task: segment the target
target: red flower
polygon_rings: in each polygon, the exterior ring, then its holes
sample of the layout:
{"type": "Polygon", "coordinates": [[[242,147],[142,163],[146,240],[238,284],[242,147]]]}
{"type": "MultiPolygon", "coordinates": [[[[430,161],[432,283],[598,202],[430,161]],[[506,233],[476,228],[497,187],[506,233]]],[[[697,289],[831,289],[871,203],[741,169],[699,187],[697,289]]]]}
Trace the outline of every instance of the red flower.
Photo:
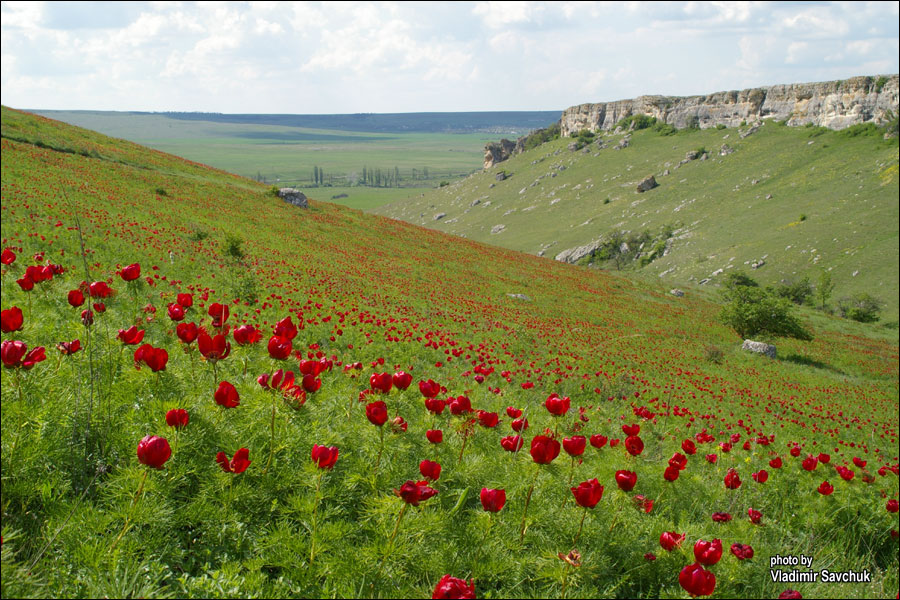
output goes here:
{"type": "Polygon", "coordinates": [[[890,513],[897,513],[900,508],[900,503],[895,499],[888,499],[886,506],[886,510],[890,513]]]}
{"type": "Polygon", "coordinates": [[[76,308],[82,306],[85,300],[84,294],[80,289],[75,289],[68,292],[67,299],[68,302],[71,306],[76,308]]]}
{"type": "Polygon", "coordinates": [[[366,416],[371,423],[377,426],[383,426],[387,420],[388,416],[386,405],[384,401],[376,401],[368,404],[366,407],[366,416]]]}
{"type": "Polygon", "coordinates": [[[440,415],[446,407],[446,401],[435,398],[426,398],[424,400],[426,409],[436,415],[440,415]]]}
{"type": "Polygon", "coordinates": [[[711,572],[706,570],[698,563],[694,563],[683,568],[679,575],[679,583],[683,589],[693,596],[704,596],[711,595],[715,589],[716,581],[715,575],[711,572]]]}
{"type": "Polygon", "coordinates": [[[452,415],[459,416],[464,414],[473,412],[470,399],[467,397],[462,395],[455,398],[449,398],[448,403],[449,409],[452,415]]]}
{"type": "Polygon", "coordinates": [[[615,473],[615,479],[618,486],[623,492],[630,492],[635,486],[637,479],[636,473],[624,470],[620,470],[615,473]]]}
{"type": "Polygon", "coordinates": [[[512,436],[506,436],[501,439],[501,446],[506,450],[510,452],[517,452],[524,446],[524,441],[522,437],[518,435],[512,436]]]}
{"type": "Polygon", "coordinates": [[[212,337],[202,330],[198,336],[198,347],[201,354],[209,361],[216,361],[224,359],[228,357],[231,350],[231,346],[224,334],[218,334],[212,337]]]}
{"type": "Polygon", "coordinates": [[[569,397],[560,398],[556,393],[552,393],[545,401],[545,406],[550,413],[555,416],[562,416],[570,409],[570,401],[569,397]]]}
{"type": "Polygon", "coordinates": [[[28,353],[27,345],[23,342],[17,340],[13,341],[8,340],[2,342],[2,346],[0,346],[0,354],[4,367],[9,368],[16,368],[21,367],[27,369],[32,367],[38,362],[45,360],[45,348],[38,346],[28,353]]]}
{"type": "Polygon", "coordinates": [[[622,430],[626,436],[637,436],[640,431],[640,425],[636,424],[632,424],[628,425],[623,425],[622,430]]]}
{"type": "Polygon", "coordinates": [[[563,439],[563,449],[572,457],[580,456],[583,454],[586,447],[587,441],[585,437],[580,435],[576,435],[572,437],[563,439]]]}
{"type": "Polygon", "coordinates": [[[657,558],[655,554],[651,552],[649,552],[644,554],[644,559],[648,561],[655,561],[657,558]]]}
{"type": "Polygon", "coordinates": [[[403,433],[407,431],[408,425],[402,417],[398,415],[394,417],[391,421],[391,429],[392,433],[397,434],[403,433]]]}
{"type": "Polygon", "coordinates": [[[633,497],[632,500],[635,506],[638,511],[642,511],[649,514],[653,508],[654,500],[645,497],[645,496],[638,494],[633,497]]]}
{"type": "Polygon", "coordinates": [[[20,287],[24,291],[31,291],[34,287],[34,281],[26,275],[26,276],[15,281],[20,287]]]}
{"type": "Polygon", "coordinates": [[[677,466],[671,465],[665,469],[664,474],[664,479],[667,481],[672,482],[678,479],[680,472],[677,466]]]}
{"type": "Polygon", "coordinates": [[[443,435],[442,430],[434,430],[430,429],[426,431],[426,437],[430,443],[435,444],[442,443],[443,439],[443,435]]]}
{"type": "Polygon", "coordinates": [[[406,502],[414,506],[418,506],[419,502],[425,501],[437,494],[437,491],[427,485],[427,481],[414,482],[409,480],[403,484],[399,490],[394,489],[395,494],[400,497],[406,502]]]}
{"type": "Polygon", "coordinates": [[[800,600],[803,598],[802,594],[798,591],[790,589],[783,591],[779,596],[779,600],[800,600]]]}
{"type": "Polygon", "coordinates": [[[293,324],[290,316],[289,316],[277,322],[274,328],[274,335],[285,338],[292,341],[296,336],[298,332],[297,327],[293,324]]]}
{"type": "Polygon", "coordinates": [[[627,452],[632,456],[636,456],[641,454],[644,448],[644,444],[642,440],[639,436],[630,436],[625,439],[624,444],[627,452]]]}
{"type": "Polygon", "coordinates": [[[831,485],[827,480],[822,482],[818,488],[818,492],[823,495],[829,495],[833,493],[834,489],[833,485],[831,485]]]}
{"type": "Polygon", "coordinates": [[[486,428],[493,428],[497,426],[499,422],[499,416],[497,413],[480,410],[477,413],[478,420],[480,425],[486,428]]]}
{"type": "Polygon", "coordinates": [[[509,417],[513,419],[519,419],[522,414],[522,410],[515,408],[510,406],[506,408],[506,412],[509,417]]]}
{"type": "Polygon", "coordinates": [[[597,479],[596,478],[580,483],[577,488],[574,487],[570,488],[573,495],[580,506],[593,509],[602,498],[604,486],[600,485],[597,479]]]}
{"type": "Polygon", "coordinates": [[[511,428],[518,433],[528,429],[529,423],[527,419],[523,418],[515,418],[511,423],[511,428]]]}
{"type": "Polygon", "coordinates": [[[790,453],[792,457],[798,457],[801,453],[801,449],[800,447],[795,445],[795,446],[791,446],[790,453]]]}
{"type": "Polygon", "coordinates": [[[446,574],[441,579],[433,591],[432,599],[472,599],[476,598],[474,583],[474,579],[468,583],[463,579],[456,578],[446,574]]]}
{"type": "Polygon", "coordinates": [[[176,327],[176,335],[183,343],[188,344],[194,342],[197,338],[199,333],[199,329],[195,323],[179,323],[176,327]]]}
{"type": "Polygon", "coordinates": [[[129,345],[136,345],[141,343],[145,335],[145,330],[138,330],[136,326],[131,326],[128,330],[119,329],[117,337],[124,344],[129,345]]]}
{"type": "Polygon", "coordinates": [[[820,453],[817,458],[819,459],[817,460],[823,464],[827,464],[830,463],[830,455],[826,453],[820,453]]]}
{"type": "Polygon", "coordinates": [[[801,462],[802,468],[807,471],[814,471],[816,468],[818,463],[818,459],[810,454],[801,462]]]}
{"type": "Polygon", "coordinates": [[[189,420],[188,412],[184,409],[171,409],[166,414],[165,419],[168,426],[175,428],[180,428],[184,427],[188,424],[189,420]]]}
{"type": "Polygon", "coordinates": [[[332,469],[338,459],[339,451],[337,447],[333,446],[327,447],[322,445],[314,444],[311,451],[311,458],[320,469],[332,469]]]}
{"type": "Polygon", "coordinates": [[[748,508],[748,515],[751,523],[756,524],[761,524],[762,514],[761,512],[752,508],[748,508]]]}
{"type": "Polygon", "coordinates": [[[723,550],[721,540],[717,538],[710,542],[701,539],[696,542],[694,546],[694,551],[695,559],[700,563],[707,566],[716,564],[721,558],[723,550]]]}
{"type": "Polygon", "coordinates": [[[137,456],[140,463],[156,469],[161,469],[166,461],[171,457],[171,449],[167,440],[165,438],[149,435],[143,438],[139,443],[137,447],[137,456]]]}
{"type": "Polygon", "coordinates": [[[393,382],[391,374],[387,373],[373,373],[370,377],[370,388],[381,393],[389,393],[391,388],[392,388],[393,382]]]}
{"type": "Polygon", "coordinates": [[[412,379],[411,375],[403,371],[398,371],[393,375],[392,380],[394,386],[399,390],[404,391],[411,385],[412,379]]]}
{"type": "Polygon", "coordinates": [[[480,497],[483,508],[485,511],[495,513],[501,511],[506,501],[506,494],[504,489],[496,489],[482,488],[480,497]]]}
{"type": "Polygon", "coordinates": [[[606,436],[599,434],[595,434],[590,437],[590,445],[598,449],[602,449],[606,444],[608,440],[606,436]]]}
{"type": "Polygon", "coordinates": [[[278,360],[283,360],[289,357],[292,351],[292,342],[290,339],[279,336],[274,336],[270,338],[267,346],[268,352],[271,358],[278,360]]]}
{"type": "Polygon", "coordinates": [[[715,454],[707,454],[705,457],[708,462],[714,465],[717,461],[717,455],[715,454]]]}
{"type": "Polygon", "coordinates": [[[783,466],[783,462],[780,456],[775,458],[769,461],[769,465],[770,467],[775,469],[779,469],[783,466]]]}
{"type": "Polygon", "coordinates": [[[63,355],[70,355],[78,352],[81,348],[80,340],[78,339],[71,342],[59,342],[56,347],[63,355]]]}
{"type": "Polygon", "coordinates": [[[670,552],[681,545],[687,535],[683,534],[679,534],[673,531],[674,532],[664,532],[660,535],[659,542],[661,547],[666,551],[670,552]]]}
{"type": "Polygon", "coordinates": [[[94,322],[94,313],[90,310],[85,310],[81,311],[80,317],[83,325],[87,327],[91,326],[94,322]]]}
{"type": "Polygon", "coordinates": [[[853,459],[853,463],[859,468],[864,468],[868,462],[863,460],[858,457],[854,457],[853,459]]]}
{"type": "Polygon", "coordinates": [[[835,467],[840,477],[846,481],[849,481],[853,479],[855,475],[853,471],[841,465],[835,467]]]}
{"type": "Polygon", "coordinates": [[[226,408],[233,408],[239,406],[239,395],[235,387],[230,383],[226,381],[221,381],[217,389],[214,393],[214,399],[217,404],[226,408]]]}
{"type": "Polygon", "coordinates": [[[234,456],[229,462],[227,455],[223,452],[218,452],[216,456],[216,461],[226,473],[240,474],[244,472],[252,462],[249,459],[249,450],[246,448],[240,448],[234,455],[234,456]]]}
{"type": "Polygon", "coordinates": [[[167,308],[167,314],[171,320],[177,322],[182,321],[185,317],[185,312],[184,307],[177,303],[170,303],[167,308]]]}
{"type": "Polygon", "coordinates": [[[540,435],[532,439],[530,453],[535,463],[542,464],[549,464],[559,455],[560,449],[560,443],[548,436],[540,435]]]}
{"type": "Polygon", "coordinates": [[[753,548],[751,546],[739,543],[733,543],[730,548],[731,553],[740,560],[745,560],[753,558],[754,554],[753,548]]]}
{"type": "Polygon", "coordinates": [[[421,460],[419,467],[421,475],[427,480],[432,481],[436,481],[439,479],[441,471],[441,466],[438,462],[427,460],[421,460]]]}
{"type": "Polygon", "coordinates": [[[737,472],[734,468],[729,468],[728,472],[724,478],[724,484],[727,489],[738,489],[741,485],[741,480],[737,472]]]}
{"type": "Polygon", "coordinates": [[[730,522],[733,518],[731,514],[726,512],[714,512],[712,515],[712,521],[720,523],[726,522],[730,522]]]}
{"type": "Polygon", "coordinates": [[[106,282],[102,281],[92,282],[88,287],[91,298],[106,298],[112,295],[113,291],[106,282]]]}
{"type": "Polygon", "coordinates": [[[751,475],[752,479],[758,483],[765,483],[768,479],[769,475],[767,471],[764,469],[754,473],[751,475]]]}
{"type": "Polygon", "coordinates": [[[148,367],[154,372],[165,370],[168,359],[168,354],[166,350],[161,348],[155,348],[148,344],[143,344],[137,348],[134,354],[134,359],[135,367],[139,369],[141,364],[143,364],[148,367]]]}
{"type": "Polygon", "coordinates": [[[237,343],[242,346],[247,345],[254,344],[260,341],[262,336],[261,332],[255,327],[251,325],[243,325],[234,329],[233,336],[236,342],[237,343]]]}
{"type": "Polygon", "coordinates": [[[119,274],[123,281],[131,281],[135,280],[139,278],[141,274],[141,269],[140,264],[136,263],[127,266],[123,268],[119,274]]]}
{"type": "Polygon", "coordinates": [[[186,309],[190,308],[193,304],[193,299],[192,294],[188,293],[179,293],[176,297],[176,302],[186,309]]]}
{"type": "Polygon", "coordinates": [[[684,452],[689,455],[694,455],[696,452],[696,446],[692,439],[685,439],[682,443],[681,447],[684,452]]]}
{"type": "Polygon", "coordinates": [[[0,255],[0,264],[4,265],[8,265],[13,263],[16,259],[16,254],[9,248],[5,248],[0,255]]]}
{"type": "Polygon", "coordinates": [[[223,327],[230,315],[229,306],[218,303],[212,303],[209,307],[207,312],[210,317],[212,317],[212,326],[217,329],[223,327]]]}
{"type": "Polygon", "coordinates": [[[679,470],[684,470],[687,465],[687,457],[681,453],[675,452],[668,462],[669,466],[675,467],[679,470]]]}
{"type": "Polygon", "coordinates": [[[618,438],[614,438],[609,441],[609,444],[610,448],[617,447],[620,442],[620,440],[618,438]]]}
{"type": "Polygon", "coordinates": [[[426,398],[435,398],[440,392],[440,385],[430,379],[426,381],[419,381],[418,386],[421,394],[426,398]]]}
{"type": "Polygon", "coordinates": [[[20,308],[14,306],[9,309],[0,311],[0,329],[4,333],[10,333],[21,329],[23,322],[23,314],[20,308]]]}

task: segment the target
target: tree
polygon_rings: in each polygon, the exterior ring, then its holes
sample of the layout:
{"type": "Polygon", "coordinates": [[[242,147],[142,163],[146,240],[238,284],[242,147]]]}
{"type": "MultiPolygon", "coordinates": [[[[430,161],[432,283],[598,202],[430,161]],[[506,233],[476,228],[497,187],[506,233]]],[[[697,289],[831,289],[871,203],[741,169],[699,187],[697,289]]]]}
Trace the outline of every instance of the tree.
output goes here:
{"type": "Polygon", "coordinates": [[[882,302],[870,294],[863,292],[855,295],[849,298],[842,298],[838,303],[839,310],[842,317],[865,323],[877,322],[881,318],[879,314],[883,305],[882,302]]]}
{"type": "Polygon", "coordinates": [[[777,297],[771,291],[756,287],[738,285],[725,291],[724,296],[727,303],[720,313],[719,318],[726,325],[734,329],[742,338],[746,339],[760,335],[769,335],[777,337],[786,337],[809,341],[813,337],[803,326],[797,317],[792,314],[792,305],[789,300],[777,297]]]}
{"type": "Polygon", "coordinates": [[[831,273],[827,271],[823,271],[819,278],[816,294],[820,301],[822,310],[825,309],[827,300],[831,297],[834,289],[834,284],[832,280],[831,273]]]}

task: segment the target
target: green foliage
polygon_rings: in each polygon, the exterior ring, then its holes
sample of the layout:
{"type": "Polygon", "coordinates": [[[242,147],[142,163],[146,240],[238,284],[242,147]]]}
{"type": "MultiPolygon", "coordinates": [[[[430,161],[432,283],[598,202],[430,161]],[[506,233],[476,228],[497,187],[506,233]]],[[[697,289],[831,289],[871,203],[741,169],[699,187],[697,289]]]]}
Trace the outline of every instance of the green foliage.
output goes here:
{"type": "Polygon", "coordinates": [[[856,321],[866,323],[877,322],[880,318],[880,313],[883,307],[883,302],[866,292],[862,292],[849,297],[841,298],[838,302],[838,309],[842,317],[856,321]]]}
{"type": "Polygon", "coordinates": [[[724,351],[718,346],[714,344],[707,344],[704,348],[704,361],[715,364],[721,364],[724,360],[724,351]]]}
{"type": "Polygon", "coordinates": [[[227,233],[225,239],[222,244],[222,251],[225,256],[239,261],[244,259],[245,255],[243,247],[243,239],[235,234],[227,233]]]}
{"type": "Polygon", "coordinates": [[[615,129],[621,128],[625,130],[632,130],[636,131],[649,128],[657,123],[657,119],[644,114],[637,114],[635,115],[631,115],[622,119],[616,124],[615,129]]]}
{"type": "Polygon", "coordinates": [[[828,271],[823,271],[820,275],[816,288],[816,296],[819,301],[821,309],[825,309],[828,300],[831,296],[834,290],[835,285],[831,273],[828,271]]]}
{"type": "Polygon", "coordinates": [[[791,303],[762,288],[745,285],[735,285],[725,291],[723,295],[726,302],[720,313],[719,317],[722,322],[733,329],[744,339],[760,336],[788,337],[807,341],[812,340],[812,336],[803,326],[797,317],[792,314],[791,303]]]}
{"type": "Polygon", "coordinates": [[[159,196],[166,197],[168,196],[168,193],[165,188],[160,187],[156,187],[158,188],[155,188],[154,193],[159,196]]]}
{"type": "Polygon", "coordinates": [[[441,182],[440,180],[438,187],[441,188],[445,187],[449,185],[449,181],[443,180],[441,182]]]}
{"type": "Polygon", "coordinates": [[[560,135],[560,124],[558,121],[546,128],[539,129],[527,135],[523,143],[524,150],[531,150],[538,147],[547,142],[554,140],[559,139],[560,135]]]}
{"type": "Polygon", "coordinates": [[[802,305],[806,304],[812,299],[814,292],[813,287],[808,276],[794,282],[789,281],[780,283],[775,286],[775,294],[780,297],[788,299],[795,304],[802,305]]]}
{"type": "Polygon", "coordinates": [[[272,185],[266,191],[267,195],[274,197],[279,197],[280,189],[280,187],[276,185],[272,185]]]}
{"type": "Polygon", "coordinates": [[[881,93],[884,86],[888,81],[887,77],[883,76],[879,76],[876,80],[875,85],[876,93],[881,93]]]}
{"type": "Polygon", "coordinates": [[[727,290],[732,290],[739,287],[759,287],[759,284],[747,274],[740,271],[734,271],[729,273],[725,276],[723,284],[727,290]]]}

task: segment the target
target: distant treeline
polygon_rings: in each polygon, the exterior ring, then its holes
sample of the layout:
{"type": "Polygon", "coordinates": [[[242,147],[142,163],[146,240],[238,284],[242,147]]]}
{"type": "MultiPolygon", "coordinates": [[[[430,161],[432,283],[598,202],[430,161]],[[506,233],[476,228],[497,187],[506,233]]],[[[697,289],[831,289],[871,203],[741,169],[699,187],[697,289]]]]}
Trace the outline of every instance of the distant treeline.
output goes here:
{"type": "Polygon", "coordinates": [[[256,125],[271,125],[297,127],[362,132],[396,133],[481,132],[495,132],[500,129],[515,130],[524,132],[545,127],[559,120],[561,111],[499,111],[495,112],[434,112],[412,113],[369,113],[322,115],[258,114],[232,114],[189,112],[168,112],[156,113],[138,112],[134,114],[159,114],[173,119],[256,125]]]}
{"type": "Polygon", "coordinates": [[[468,174],[468,173],[448,171],[437,172],[427,166],[420,168],[413,168],[405,175],[401,175],[401,170],[396,165],[392,168],[376,168],[364,166],[360,170],[349,173],[342,173],[326,172],[324,168],[315,165],[308,178],[287,178],[276,175],[264,175],[260,172],[253,178],[261,183],[302,184],[314,187],[351,186],[384,187],[421,187],[430,182],[445,178],[452,178],[468,174]]]}

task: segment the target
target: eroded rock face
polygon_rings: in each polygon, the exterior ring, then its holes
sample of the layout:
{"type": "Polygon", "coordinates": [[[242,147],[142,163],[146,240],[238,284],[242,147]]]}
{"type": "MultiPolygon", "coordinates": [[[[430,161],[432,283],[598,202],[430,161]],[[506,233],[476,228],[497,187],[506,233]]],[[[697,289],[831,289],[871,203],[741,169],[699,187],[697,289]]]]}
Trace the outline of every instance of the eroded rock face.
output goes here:
{"type": "Polygon", "coordinates": [[[484,165],[484,169],[488,169],[500,162],[507,160],[516,150],[516,142],[507,139],[503,139],[498,142],[493,142],[489,143],[485,146],[484,165]]]}
{"type": "Polygon", "coordinates": [[[776,347],[777,346],[760,342],[749,340],[745,340],[742,345],[742,350],[763,354],[773,359],[776,359],[776,347]]]}
{"type": "Polygon", "coordinates": [[[839,129],[866,122],[884,123],[889,113],[898,114],[898,95],[900,88],[897,75],[877,77],[856,77],[841,81],[780,85],[688,97],[642,96],[635,99],[604,103],[578,105],[565,110],[561,118],[561,135],[568,137],[582,130],[601,131],[612,130],[620,120],[631,115],[644,114],[679,128],[695,126],[706,128],[721,124],[731,127],[739,126],[741,122],[751,123],[766,118],[785,120],[789,126],[813,125],[839,129]]]}
{"type": "Polygon", "coordinates": [[[280,188],[277,195],[286,202],[301,208],[308,208],[308,199],[301,191],[295,188],[280,188]]]}

